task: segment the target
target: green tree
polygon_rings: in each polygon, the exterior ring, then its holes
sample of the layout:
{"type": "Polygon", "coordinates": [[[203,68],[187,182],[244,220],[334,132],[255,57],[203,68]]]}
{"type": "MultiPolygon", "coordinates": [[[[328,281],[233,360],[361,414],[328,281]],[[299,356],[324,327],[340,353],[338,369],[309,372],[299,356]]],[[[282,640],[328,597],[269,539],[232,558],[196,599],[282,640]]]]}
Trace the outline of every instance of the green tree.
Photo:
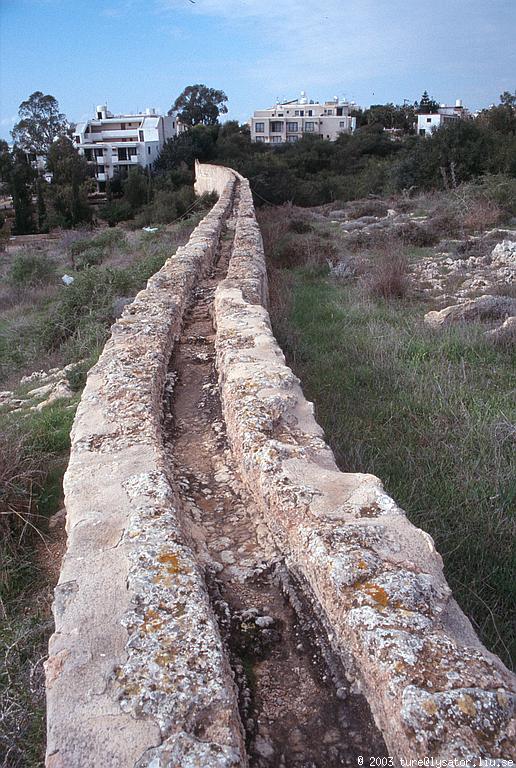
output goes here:
{"type": "Polygon", "coordinates": [[[19,109],[19,122],[15,124],[11,133],[16,146],[28,153],[46,154],[55,138],[66,134],[67,128],[67,121],[65,115],[60,113],[58,101],[52,95],[45,95],[40,91],[36,91],[26,100],[21,103],[19,109]]]}
{"type": "Polygon", "coordinates": [[[509,134],[516,135],[516,92],[513,94],[507,91],[500,95],[500,104],[483,111],[478,118],[488,129],[504,134],[509,134]]]}
{"type": "Polygon", "coordinates": [[[439,103],[430,97],[427,91],[425,90],[422,95],[420,102],[415,102],[415,108],[417,113],[422,114],[437,114],[439,107],[439,103]]]}
{"type": "Polygon", "coordinates": [[[92,172],[85,159],[79,155],[72,142],[65,135],[52,143],[48,153],[47,162],[47,167],[53,176],[49,189],[49,195],[54,213],[54,224],[64,226],[75,226],[80,223],[91,221],[92,213],[87,200],[88,180],[92,172]]]}
{"type": "Polygon", "coordinates": [[[150,176],[141,166],[130,170],[128,176],[123,182],[123,201],[127,203],[133,213],[150,201],[151,193],[150,176]]]}
{"type": "Polygon", "coordinates": [[[205,162],[215,158],[215,148],[219,130],[219,125],[196,125],[192,129],[177,136],[167,141],[154,165],[155,171],[159,173],[179,168],[183,162],[190,168],[193,168],[195,159],[205,162]]]}
{"type": "Polygon", "coordinates": [[[12,196],[15,215],[14,228],[14,234],[31,234],[34,230],[34,211],[32,201],[32,189],[35,173],[31,167],[26,155],[23,151],[16,149],[13,154],[13,160],[10,179],[10,187],[12,196]]]}
{"type": "Polygon", "coordinates": [[[36,182],[37,196],[37,215],[38,231],[43,232],[48,231],[47,216],[45,193],[46,181],[41,177],[39,177],[36,182]]]}
{"type": "Polygon", "coordinates": [[[195,84],[185,88],[175,102],[169,113],[177,112],[179,121],[184,124],[190,126],[201,125],[215,125],[218,121],[219,115],[227,113],[227,108],[225,104],[227,101],[227,96],[223,91],[210,88],[203,84],[195,84]]]}
{"type": "Polygon", "coordinates": [[[12,169],[13,159],[7,143],[5,140],[0,140],[0,188],[3,193],[8,193],[10,188],[11,175],[12,169]]]}

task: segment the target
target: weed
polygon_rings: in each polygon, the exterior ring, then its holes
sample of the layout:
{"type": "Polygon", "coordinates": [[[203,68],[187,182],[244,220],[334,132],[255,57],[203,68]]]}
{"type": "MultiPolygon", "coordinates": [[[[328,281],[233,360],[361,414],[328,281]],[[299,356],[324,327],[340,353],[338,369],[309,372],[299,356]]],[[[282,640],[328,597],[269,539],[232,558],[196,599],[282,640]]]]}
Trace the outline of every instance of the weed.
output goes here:
{"type": "Polygon", "coordinates": [[[13,261],[8,277],[9,282],[13,287],[22,288],[28,288],[48,283],[55,279],[55,264],[46,254],[28,250],[19,254],[13,261]]]}
{"type": "Polygon", "coordinates": [[[514,518],[510,510],[514,500],[514,403],[511,397],[512,361],[507,347],[490,344],[476,325],[451,328],[435,335],[423,323],[424,306],[404,300],[385,301],[385,297],[405,293],[405,263],[395,264],[397,255],[387,252],[371,267],[380,273],[374,290],[364,292],[361,283],[343,284],[304,269],[278,269],[275,255],[269,260],[271,314],[274,330],[291,367],[301,379],[307,397],[315,402],[317,417],[343,471],[374,472],[416,525],[431,533],[444,560],[446,575],[455,596],[487,646],[510,664],[515,650],[515,634],[510,619],[513,604],[514,518]]]}

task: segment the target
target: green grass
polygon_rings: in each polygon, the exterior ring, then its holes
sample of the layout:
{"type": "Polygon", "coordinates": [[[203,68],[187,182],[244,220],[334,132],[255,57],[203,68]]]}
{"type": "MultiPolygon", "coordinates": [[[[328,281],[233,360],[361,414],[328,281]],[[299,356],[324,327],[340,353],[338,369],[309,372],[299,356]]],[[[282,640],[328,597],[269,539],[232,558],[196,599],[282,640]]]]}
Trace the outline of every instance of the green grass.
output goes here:
{"type": "Polygon", "coordinates": [[[514,379],[510,352],[486,342],[479,326],[455,328],[435,334],[421,322],[425,309],[421,304],[398,301],[367,300],[355,285],[338,285],[327,277],[301,270],[280,272],[284,292],[290,289],[291,302],[273,307],[273,324],[290,365],[301,379],[306,396],[315,402],[317,415],[342,470],[372,472],[381,478],[386,488],[416,525],[431,533],[445,562],[445,572],[455,595],[486,645],[509,663],[516,653],[515,638],[510,618],[514,603],[514,514],[516,493],[513,450],[515,410],[513,397],[514,379]]]}

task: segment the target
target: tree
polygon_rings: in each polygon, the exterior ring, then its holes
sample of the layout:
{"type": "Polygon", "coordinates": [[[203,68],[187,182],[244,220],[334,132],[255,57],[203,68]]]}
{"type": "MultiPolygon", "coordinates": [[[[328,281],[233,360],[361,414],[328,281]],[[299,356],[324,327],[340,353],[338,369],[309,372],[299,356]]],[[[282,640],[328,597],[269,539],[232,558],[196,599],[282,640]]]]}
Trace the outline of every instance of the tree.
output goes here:
{"type": "Polygon", "coordinates": [[[66,135],[67,127],[67,121],[65,115],[59,112],[59,105],[56,99],[50,95],[44,95],[41,91],[36,91],[26,100],[21,103],[19,109],[19,115],[20,119],[11,132],[15,145],[27,153],[46,154],[55,138],[66,135]]]}
{"type": "Polygon", "coordinates": [[[504,134],[509,134],[516,135],[516,95],[506,91],[500,95],[500,104],[482,111],[479,118],[484,125],[491,130],[504,134]]]}
{"type": "Polygon", "coordinates": [[[177,112],[179,121],[184,124],[189,126],[193,126],[201,124],[206,125],[215,125],[218,121],[219,115],[227,113],[227,108],[225,104],[227,97],[223,91],[210,88],[203,84],[197,84],[186,87],[176,100],[169,113],[177,112]]]}
{"type": "Polygon", "coordinates": [[[433,99],[429,97],[429,93],[425,90],[422,95],[420,102],[415,102],[416,111],[420,114],[434,114],[438,112],[439,107],[439,103],[433,99]]]}
{"type": "Polygon", "coordinates": [[[15,214],[14,234],[29,234],[34,231],[34,227],[32,197],[32,185],[35,174],[28,161],[26,154],[23,151],[16,149],[13,154],[13,161],[10,182],[10,186],[15,214]]]}
{"type": "Polygon", "coordinates": [[[9,191],[10,187],[11,176],[13,159],[7,143],[5,140],[0,140],[0,191],[3,193],[9,191]]]}
{"type": "Polygon", "coordinates": [[[49,191],[49,195],[55,215],[52,223],[63,226],[75,226],[80,223],[91,221],[92,213],[87,200],[87,180],[92,172],[85,159],[79,155],[69,138],[62,136],[51,144],[47,159],[47,167],[53,176],[49,191]]]}

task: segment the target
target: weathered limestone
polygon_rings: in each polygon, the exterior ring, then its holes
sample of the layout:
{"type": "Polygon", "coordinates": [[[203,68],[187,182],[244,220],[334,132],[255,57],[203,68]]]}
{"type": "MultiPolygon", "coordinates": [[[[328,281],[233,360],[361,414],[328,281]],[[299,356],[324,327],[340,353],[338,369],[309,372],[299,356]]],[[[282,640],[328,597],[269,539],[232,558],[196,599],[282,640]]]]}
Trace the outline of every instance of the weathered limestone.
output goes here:
{"type": "Polygon", "coordinates": [[[222,168],[226,183],[218,202],[193,233],[188,245],[178,250],[123,312],[96,366],[90,372],[73,428],[71,458],[65,478],[68,543],[54,602],[55,629],[46,666],[48,714],[47,767],[52,768],[162,768],[179,765],[183,768],[246,766],[246,760],[232,674],[227,663],[202,576],[180,526],[176,494],[167,477],[160,428],[163,386],[168,362],[193,287],[212,262],[225,215],[231,207],[234,176],[222,168]]]}
{"type": "MultiPolygon", "coordinates": [[[[296,379],[273,336],[267,311],[267,283],[262,244],[247,180],[242,179],[234,250],[227,278],[217,288],[215,299],[217,368],[228,435],[244,481],[253,495],[291,570],[303,581],[326,622],[331,641],[351,669],[368,700],[393,758],[516,758],[516,722],[514,716],[516,680],[496,657],[487,652],[453,599],[443,575],[442,562],[430,536],[412,525],[394,501],[386,495],[379,480],[371,475],[341,473],[296,379]]],[[[202,166],[203,184],[208,188],[211,166],[202,166]]]]}
{"type": "Polygon", "coordinates": [[[454,324],[478,320],[490,320],[505,319],[516,314],[516,299],[506,296],[483,295],[460,304],[452,305],[438,311],[431,311],[424,315],[424,322],[434,328],[443,328],[454,324]]]}

